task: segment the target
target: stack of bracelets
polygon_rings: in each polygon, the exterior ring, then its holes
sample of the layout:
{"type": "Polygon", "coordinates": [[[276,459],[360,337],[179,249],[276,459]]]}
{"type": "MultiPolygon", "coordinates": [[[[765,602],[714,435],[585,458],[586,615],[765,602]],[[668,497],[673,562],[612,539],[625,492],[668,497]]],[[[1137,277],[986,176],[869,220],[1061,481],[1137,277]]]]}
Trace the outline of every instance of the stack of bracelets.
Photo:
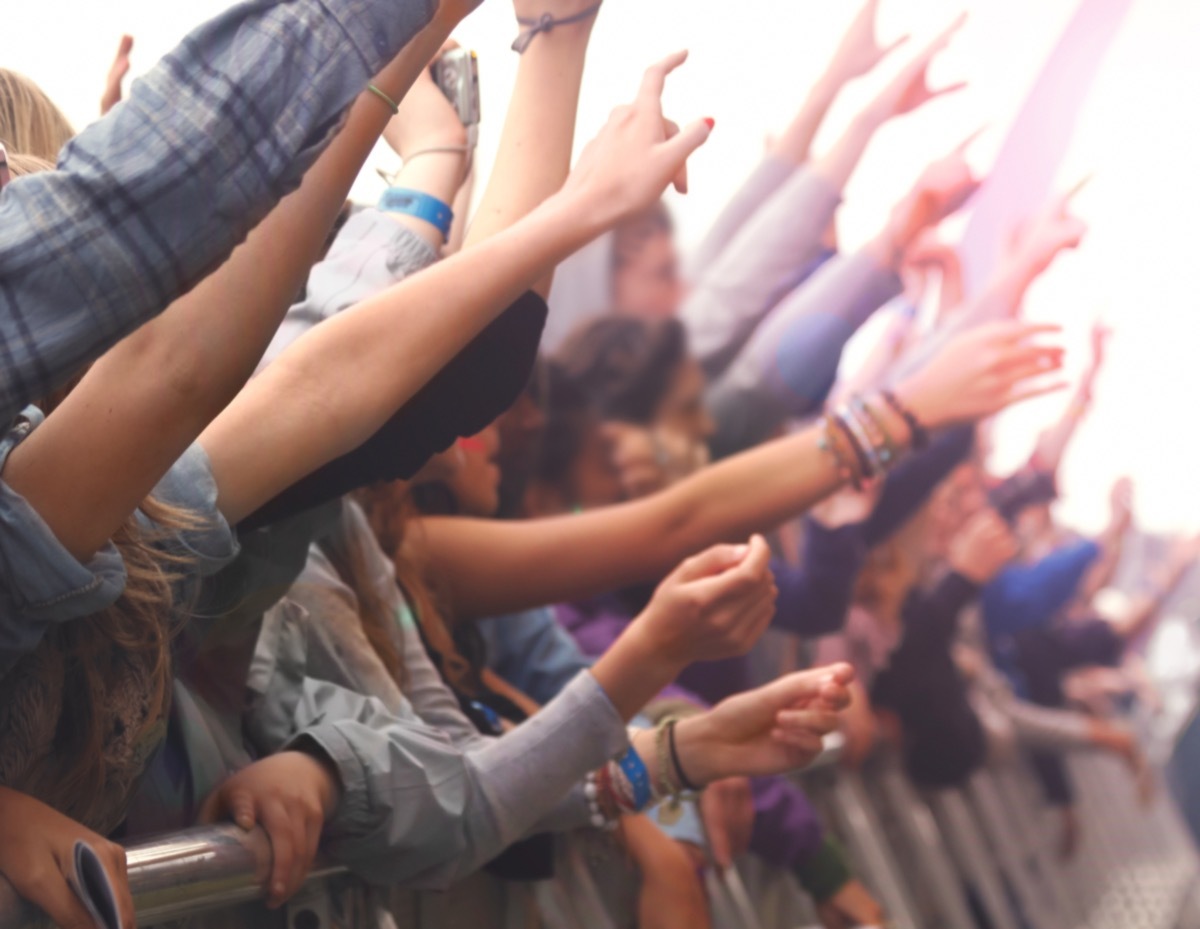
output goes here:
{"type": "Polygon", "coordinates": [[[829,453],[837,464],[840,476],[857,490],[861,490],[872,481],[886,473],[899,460],[900,448],[888,431],[886,419],[876,406],[880,401],[905,422],[911,435],[911,446],[918,450],[928,444],[928,433],[907,407],[889,390],[879,393],[879,401],[864,399],[856,395],[840,407],[828,411],[824,419],[825,432],[819,443],[821,449],[829,453]]]}
{"type": "Polygon", "coordinates": [[[642,758],[632,746],[621,756],[588,775],[584,790],[589,802],[592,825],[597,828],[614,829],[621,816],[637,814],[664,799],[668,801],[659,812],[659,819],[667,824],[677,821],[682,812],[682,801],[694,799],[698,794],[698,789],[689,779],[683,769],[675,743],[676,720],[672,718],[661,721],[655,732],[655,744],[658,775],[656,784],[642,758]]]}

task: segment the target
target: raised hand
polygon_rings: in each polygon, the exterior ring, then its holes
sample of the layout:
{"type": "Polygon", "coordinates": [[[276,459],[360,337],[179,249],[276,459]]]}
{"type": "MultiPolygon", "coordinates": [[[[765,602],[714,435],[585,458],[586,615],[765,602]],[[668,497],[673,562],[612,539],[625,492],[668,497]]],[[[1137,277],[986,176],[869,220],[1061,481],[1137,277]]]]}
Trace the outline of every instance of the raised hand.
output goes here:
{"type": "Polygon", "coordinates": [[[774,613],[777,590],[769,566],[770,550],[761,536],[754,536],[747,545],[718,545],[686,560],[661,583],[651,601],[630,630],[641,636],[652,653],[681,667],[697,661],[719,659],[747,653],[770,623],[774,613]]]}
{"type": "Polygon", "coordinates": [[[709,712],[681,721],[676,729],[681,762],[691,781],[701,785],[735,775],[752,776],[778,774],[808,766],[822,750],[824,737],[837,729],[841,712],[850,704],[849,685],[855,675],[850,665],[840,664],[791,674],[762,687],[726,699],[709,712]]]}
{"type": "MultiPolygon", "coordinates": [[[[407,160],[419,153],[428,152],[432,149],[447,149],[445,157],[456,157],[461,174],[466,162],[467,130],[462,124],[454,107],[434,81],[430,69],[422,69],[409,91],[399,103],[399,111],[389,122],[382,135],[390,147],[403,159],[407,160]]],[[[443,48],[455,47],[457,43],[448,43],[443,48]]]]}
{"type": "Polygon", "coordinates": [[[946,48],[955,34],[967,20],[964,12],[958,17],[894,77],[872,104],[877,118],[882,121],[909,113],[937,98],[959,91],[966,86],[966,82],[956,82],[937,89],[929,88],[928,71],[936,56],[946,48]]]}
{"type": "Polygon", "coordinates": [[[106,79],[105,88],[100,101],[100,111],[102,116],[107,114],[123,97],[123,82],[131,67],[130,58],[134,42],[133,36],[123,35],[120,41],[117,52],[106,79]]]}
{"type": "Polygon", "coordinates": [[[564,195],[583,198],[584,204],[606,227],[654,202],[672,182],[679,190],[687,190],[687,158],[707,140],[713,127],[713,120],[698,120],[678,131],[663,115],[661,99],[667,76],[686,60],[688,52],[678,52],[647,69],[637,97],[632,103],[615,109],[601,132],[586,146],[563,188],[564,195]]]}
{"type": "Polygon", "coordinates": [[[912,247],[922,233],[938,224],[961,208],[979,188],[980,182],[974,175],[964,155],[975,133],[947,155],[933,162],[923,171],[910,193],[895,207],[890,215],[886,234],[892,247],[902,254],[912,247]]]}
{"type": "Polygon", "coordinates": [[[904,35],[884,47],[876,38],[876,22],[879,0],[867,0],[855,17],[836,50],[827,71],[841,84],[868,73],[893,51],[906,42],[911,37],[904,35]]]}
{"type": "Polygon", "coordinates": [[[314,862],[322,829],[340,799],[337,776],[327,764],[304,752],[284,751],[249,765],[229,778],[210,794],[202,806],[199,819],[206,824],[229,818],[246,831],[260,824],[269,836],[273,853],[271,870],[267,883],[267,905],[272,908],[280,907],[302,886],[314,862]]]}
{"type": "Polygon", "coordinates": [[[1057,382],[1047,385],[1039,379],[1062,368],[1063,350],[1060,346],[1037,344],[1036,337],[1059,332],[1059,326],[1008,320],[978,326],[949,340],[925,366],[898,386],[894,391],[928,430],[981,419],[1016,403],[1062,389],[1063,383],[1057,382]]]}
{"type": "Polygon", "coordinates": [[[1067,193],[1057,196],[1018,233],[1013,244],[1011,258],[1027,266],[1030,274],[1035,276],[1045,271],[1061,252],[1078,248],[1087,232],[1087,224],[1070,212],[1072,198],[1088,183],[1086,177],[1067,193]]]}
{"type": "Polygon", "coordinates": [[[1016,538],[1011,528],[994,510],[988,508],[975,515],[952,541],[949,554],[949,564],[960,574],[979,585],[988,583],[1008,564],[1017,556],[1019,548],[1016,538]]]}
{"type": "Polygon", "coordinates": [[[1110,493],[1110,523],[1123,533],[1133,522],[1134,508],[1134,483],[1129,477],[1123,476],[1113,483],[1110,493]]]}
{"type": "Polygon", "coordinates": [[[39,907],[62,929],[99,929],[76,894],[75,845],[81,841],[87,843],[101,860],[115,893],[121,929],[135,929],[135,914],[126,874],[126,856],[124,848],[103,838],[48,806],[23,793],[0,786],[0,874],[6,877],[20,896],[39,907]]]}

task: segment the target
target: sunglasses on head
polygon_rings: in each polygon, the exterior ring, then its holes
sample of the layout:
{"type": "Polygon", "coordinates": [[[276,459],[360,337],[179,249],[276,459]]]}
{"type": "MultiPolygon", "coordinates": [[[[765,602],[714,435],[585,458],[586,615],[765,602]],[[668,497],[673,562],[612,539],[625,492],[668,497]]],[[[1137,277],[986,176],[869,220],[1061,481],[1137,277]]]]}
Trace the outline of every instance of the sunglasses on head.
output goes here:
{"type": "Polygon", "coordinates": [[[11,174],[8,162],[7,151],[3,143],[0,143],[0,190],[7,185],[11,179],[11,174]]]}

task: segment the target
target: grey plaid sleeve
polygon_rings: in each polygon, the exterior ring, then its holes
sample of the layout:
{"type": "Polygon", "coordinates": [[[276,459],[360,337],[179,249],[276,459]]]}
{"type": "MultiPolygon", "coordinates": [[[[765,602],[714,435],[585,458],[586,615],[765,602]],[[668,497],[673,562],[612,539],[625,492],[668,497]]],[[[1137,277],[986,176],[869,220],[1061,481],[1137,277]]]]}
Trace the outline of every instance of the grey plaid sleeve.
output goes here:
{"type": "Polygon", "coordinates": [[[155,316],[214,269],[285,194],[296,187],[366,83],[431,19],[437,0],[247,0],[198,28],[131,89],[130,99],[67,144],[56,171],[16,179],[0,193],[0,423],[8,423],[27,402],[42,397],[143,322],[155,316]]]}

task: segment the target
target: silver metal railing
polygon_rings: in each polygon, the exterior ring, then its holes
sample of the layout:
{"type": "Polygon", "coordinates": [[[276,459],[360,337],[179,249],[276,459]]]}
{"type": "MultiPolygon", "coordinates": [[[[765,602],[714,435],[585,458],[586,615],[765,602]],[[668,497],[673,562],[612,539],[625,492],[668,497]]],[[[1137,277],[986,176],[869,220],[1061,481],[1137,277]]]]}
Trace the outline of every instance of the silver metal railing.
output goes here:
{"type": "MultiPolygon", "coordinates": [[[[221,909],[259,899],[271,862],[270,841],[261,829],[246,832],[232,825],[193,829],[164,836],[129,848],[127,853],[128,877],[139,926],[148,926],[214,909],[221,909]]],[[[0,875],[0,929],[28,929],[49,924],[44,914],[19,898],[9,883],[0,875]]],[[[342,869],[318,864],[309,876],[309,882],[318,881],[337,873],[342,869]]]]}

